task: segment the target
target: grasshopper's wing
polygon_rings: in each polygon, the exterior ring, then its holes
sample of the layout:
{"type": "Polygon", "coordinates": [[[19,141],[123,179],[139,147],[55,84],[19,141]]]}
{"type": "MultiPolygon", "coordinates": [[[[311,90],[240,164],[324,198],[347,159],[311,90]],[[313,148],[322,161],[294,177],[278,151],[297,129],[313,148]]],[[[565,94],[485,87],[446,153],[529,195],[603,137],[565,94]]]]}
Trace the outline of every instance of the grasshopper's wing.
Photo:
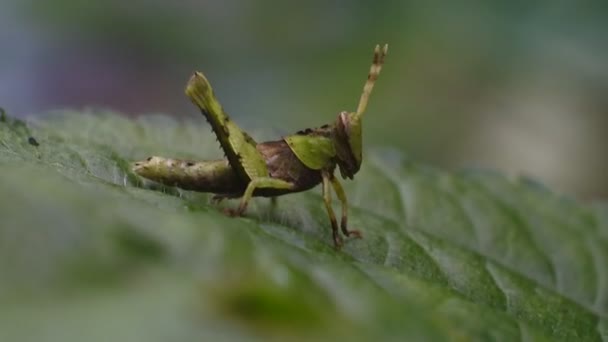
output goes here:
{"type": "Polygon", "coordinates": [[[211,85],[202,73],[196,72],[191,78],[186,88],[186,93],[192,101],[201,111],[211,126],[231,166],[239,177],[244,180],[249,181],[256,178],[269,176],[265,161],[256,148],[257,143],[235,123],[230,119],[215,96],[211,85]]]}
{"type": "Polygon", "coordinates": [[[317,135],[303,135],[297,134],[284,137],[284,139],[297,157],[304,165],[313,170],[320,170],[327,167],[332,164],[336,153],[333,142],[329,137],[317,135]]]}

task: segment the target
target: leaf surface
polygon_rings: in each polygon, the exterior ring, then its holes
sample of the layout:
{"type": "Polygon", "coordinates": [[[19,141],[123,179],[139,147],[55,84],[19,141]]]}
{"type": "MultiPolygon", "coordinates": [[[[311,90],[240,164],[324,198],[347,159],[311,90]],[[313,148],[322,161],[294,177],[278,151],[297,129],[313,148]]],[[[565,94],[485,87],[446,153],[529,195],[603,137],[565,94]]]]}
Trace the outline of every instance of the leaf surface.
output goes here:
{"type": "Polygon", "coordinates": [[[366,150],[363,166],[355,181],[345,184],[352,207],[349,224],[363,232],[364,240],[348,240],[340,253],[332,248],[330,230],[319,189],[282,197],[274,210],[266,199],[255,199],[245,218],[227,218],[210,203],[210,196],[144,182],[130,171],[129,162],[155,155],[180,158],[213,159],[222,156],[209,130],[200,122],[177,122],[161,115],[130,120],[114,114],[72,112],[29,123],[8,119],[0,123],[0,244],[0,340],[102,341],[241,340],[347,338],[358,340],[559,340],[608,341],[608,210],[604,204],[583,204],[556,194],[532,181],[483,171],[444,172],[409,159],[394,150],[366,150]],[[27,142],[32,135],[40,146],[27,142]]]}

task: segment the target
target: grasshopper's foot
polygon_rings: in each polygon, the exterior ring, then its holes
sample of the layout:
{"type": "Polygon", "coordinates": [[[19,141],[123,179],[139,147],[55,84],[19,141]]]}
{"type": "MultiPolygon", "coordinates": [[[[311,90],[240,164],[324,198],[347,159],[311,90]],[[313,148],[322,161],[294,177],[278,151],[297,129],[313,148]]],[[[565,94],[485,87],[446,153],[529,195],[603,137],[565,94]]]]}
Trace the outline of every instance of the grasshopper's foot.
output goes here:
{"type": "Polygon", "coordinates": [[[225,215],[232,217],[238,217],[243,215],[243,211],[239,210],[240,209],[228,208],[223,208],[222,210],[225,215]]]}
{"type": "Polygon", "coordinates": [[[232,217],[243,216],[244,213],[247,207],[247,201],[241,201],[241,202],[237,209],[228,208],[224,208],[223,210],[225,214],[232,217]]]}
{"type": "Polygon", "coordinates": [[[341,221],[340,228],[343,234],[347,237],[359,238],[363,238],[362,233],[358,230],[352,230],[348,229],[348,222],[346,214],[346,212],[343,212],[343,216],[341,221]]]}
{"type": "Polygon", "coordinates": [[[348,237],[359,238],[359,239],[363,238],[363,237],[362,233],[358,230],[351,230],[344,228],[342,228],[342,231],[344,235],[348,237]]]}
{"type": "Polygon", "coordinates": [[[336,250],[340,250],[343,244],[343,241],[341,237],[337,231],[335,231],[334,230],[333,235],[334,246],[336,250]]]}

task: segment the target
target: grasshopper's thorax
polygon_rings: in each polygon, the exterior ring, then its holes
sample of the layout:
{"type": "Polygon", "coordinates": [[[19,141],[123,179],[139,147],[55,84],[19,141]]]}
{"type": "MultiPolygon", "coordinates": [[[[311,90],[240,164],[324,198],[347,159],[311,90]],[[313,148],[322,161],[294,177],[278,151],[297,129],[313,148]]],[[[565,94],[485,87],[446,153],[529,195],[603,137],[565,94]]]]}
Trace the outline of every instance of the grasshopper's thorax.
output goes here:
{"type": "Polygon", "coordinates": [[[343,178],[351,178],[359,171],[362,160],[362,137],[361,116],[344,111],[339,114],[334,126],[332,134],[336,153],[336,160],[341,174],[343,178]]]}

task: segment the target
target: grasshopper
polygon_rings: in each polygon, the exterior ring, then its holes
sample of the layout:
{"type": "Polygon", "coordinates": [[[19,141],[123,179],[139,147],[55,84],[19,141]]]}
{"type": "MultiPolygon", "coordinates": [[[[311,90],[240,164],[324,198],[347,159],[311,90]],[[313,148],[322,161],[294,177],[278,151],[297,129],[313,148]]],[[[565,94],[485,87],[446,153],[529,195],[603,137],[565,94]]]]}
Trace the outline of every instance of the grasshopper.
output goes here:
{"type": "Polygon", "coordinates": [[[342,178],[353,178],[360,168],[362,160],[362,119],[372,90],[382,68],[388,47],[376,45],[372,63],[356,112],[341,111],[334,122],[315,128],[309,128],[273,141],[258,143],[229,118],[218,101],[208,80],[201,72],[195,72],[187,84],[185,93],[200,110],[210,125],[225,155],[226,159],[207,161],[196,161],[172,159],[153,156],[133,164],[133,171],[143,177],[167,185],[184,189],[216,194],[212,199],[218,202],[225,198],[241,198],[239,206],[235,209],[226,209],[227,215],[242,216],[253,196],[271,197],[274,203],[276,196],[308,190],[322,183],[323,199],[331,224],[334,246],[338,249],[344,244],[339,230],[347,237],[362,237],[360,231],[348,229],[348,204],[346,194],[340,182],[334,175],[335,168],[339,168],[342,178]],[[342,213],[339,227],[332,207],[331,186],[341,203],[342,213]]]}

